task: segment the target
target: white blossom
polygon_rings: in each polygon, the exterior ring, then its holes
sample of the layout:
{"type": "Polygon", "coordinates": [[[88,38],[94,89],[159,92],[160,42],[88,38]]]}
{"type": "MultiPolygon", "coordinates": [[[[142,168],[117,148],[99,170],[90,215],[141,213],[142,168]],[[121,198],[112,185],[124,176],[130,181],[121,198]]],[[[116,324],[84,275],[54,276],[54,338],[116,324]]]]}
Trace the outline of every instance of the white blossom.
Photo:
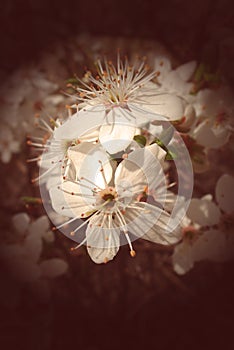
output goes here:
{"type": "MultiPolygon", "coordinates": [[[[76,170],[75,179],[66,178],[61,183],[50,190],[50,195],[53,208],[58,213],[72,218],[68,223],[83,218],[88,218],[69,233],[79,241],[80,228],[87,226],[85,238],[78,246],[87,242],[88,252],[93,261],[97,263],[102,263],[113,259],[119,249],[120,244],[129,244],[131,256],[135,255],[129,234],[133,234],[136,238],[142,238],[162,244],[175,244],[180,238],[180,229],[170,221],[170,215],[163,209],[166,199],[167,188],[160,164],[165,156],[165,152],[155,144],[144,148],[137,149],[129,154],[127,158],[122,161],[114,171],[107,155],[100,145],[93,145],[89,143],[83,143],[68,150],[68,156],[76,170]],[[157,206],[141,199],[151,193],[156,196],[158,202],[157,206]],[[126,242],[120,243],[125,236],[126,242]],[[163,192],[160,188],[165,187],[163,192]]],[[[66,223],[56,227],[62,228],[66,223]]]]}
{"type": "Polygon", "coordinates": [[[200,199],[192,199],[188,210],[187,215],[192,225],[185,227],[185,235],[183,241],[176,246],[173,255],[173,266],[175,271],[179,274],[183,274],[187,272],[193,267],[195,262],[205,260],[218,261],[220,262],[229,260],[233,258],[234,248],[234,237],[232,228],[234,219],[234,202],[231,189],[234,184],[234,179],[231,175],[223,174],[217,182],[215,191],[216,199],[218,206],[212,201],[212,195],[207,195],[200,199]]]}
{"type": "Polygon", "coordinates": [[[198,92],[194,106],[197,112],[198,120],[197,126],[193,130],[192,134],[198,143],[208,148],[219,148],[226,144],[234,130],[233,127],[232,117],[234,112],[233,97],[232,93],[230,89],[226,87],[223,87],[216,90],[205,89],[198,92]]]}
{"type": "Polygon", "coordinates": [[[0,131],[0,146],[1,160],[3,163],[7,163],[11,160],[12,154],[17,153],[18,153],[20,149],[20,145],[19,143],[13,134],[12,129],[11,131],[10,127],[2,125],[0,131]]]}

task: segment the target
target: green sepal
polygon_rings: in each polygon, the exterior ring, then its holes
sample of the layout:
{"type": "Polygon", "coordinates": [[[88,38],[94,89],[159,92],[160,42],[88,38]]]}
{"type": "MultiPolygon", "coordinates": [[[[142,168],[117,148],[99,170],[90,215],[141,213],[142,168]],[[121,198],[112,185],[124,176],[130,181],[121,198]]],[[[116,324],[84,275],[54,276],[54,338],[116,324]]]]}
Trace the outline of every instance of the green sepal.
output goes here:
{"type": "Polygon", "coordinates": [[[22,201],[27,204],[41,204],[42,202],[41,198],[37,197],[24,196],[20,198],[21,200],[22,201]]]}
{"type": "Polygon", "coordinates": [[[146,138],[142,135],[135,135],[133,139],[140,145],[143,147],[146,145],[146,138]]]}
{"type": "Polygon", "coordinates": [[[176,154],[174,152],[168,151],[167,152],[167,153],[165,157],[165,160],[173,160],[177,158],[176,154]]]}
{"type": "Polygon", "coordinates": [[[151,142],[151,145],[155,143],[160,147],[167,153],[165,157],[165,160],[173,160],[177,158],[177,155],[173,152],[169,150],[168,149],[162,141],[157,138],[155,140],[151,142]]]}

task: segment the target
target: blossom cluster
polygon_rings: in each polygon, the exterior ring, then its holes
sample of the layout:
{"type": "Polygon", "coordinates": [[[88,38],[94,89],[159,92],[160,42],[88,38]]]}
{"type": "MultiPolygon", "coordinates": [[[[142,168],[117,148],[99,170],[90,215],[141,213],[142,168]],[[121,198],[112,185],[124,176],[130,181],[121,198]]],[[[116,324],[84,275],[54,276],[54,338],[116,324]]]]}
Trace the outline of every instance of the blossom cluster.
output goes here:
{"type": "MultiPolygon", "coordinates": [[[[192,61],[174,68],[168,58],[160,55],[154,58],[151,71],[143,58],[133,61],[121,60],[118,54],[116,64],[106,59],[96,61],[94,72],[87,70],[82,78],[77,77],[70,79],[67,85],[68,116],[44,119],[40,117],[36,120],[44,134],[30,137],[28,144],[34,147],[37,153],[30,161],[37,161],[41,172],[33,181],[39,183],[44,206],[55,227],[77,243],[75,249],[86,243],[88,254],[95,263],[106,263],[115,257],[121,245],[128,244],[131,257],[136,255],[133,241],[141,238],[157,243],[174,247],[172,258],[174,270],[179,274],[183,274],[193,267],[195,262],[208,259],[216,261],[224,261],[232,258],[233,246],[233,235],[230,228],[232,224],[234,205],[230,193],[234,180],[231,173],[221,174],[213,194],[208,193],[200,199],[192,197],[193,180],[198,174],[207,174],[212,167],[209,156],[211,150],[229,149],[233,131],[232,119],[233,109],[232,91],[205,65],[192,61]],[[63,218],[61,224],[57,222],[55,218],[63,218]]],[[[0,142],[3,163],[10,161],[11,153],[19,152],[20,146],[16,125],[8,123],[0,142]]],[[[41,99],[46,110],[47,104],[57,106],[65,99],[56,92],[57,88],[56,84],[45,83],[40,76],[42,87],[41,99]],[[55,93],[52,99],[48,97],[48,93],[55,93]]],[[[13,105],[24,106],[25,97],[20,100],[14,99],[13,105]]],[[[27,89],[22,86],[24,94],[32,94],[32,87],[27,89]]],[[[25,129],[30,131],[30,122],[25,119],[25,129]]],[[[35,109],[37,99],[29,98],[35,109]]],[[[38,90],[33,90],[34,94],[38,97],[38,90]]],[[[34,83],[33,89],[38,88],[34,83]]]]}

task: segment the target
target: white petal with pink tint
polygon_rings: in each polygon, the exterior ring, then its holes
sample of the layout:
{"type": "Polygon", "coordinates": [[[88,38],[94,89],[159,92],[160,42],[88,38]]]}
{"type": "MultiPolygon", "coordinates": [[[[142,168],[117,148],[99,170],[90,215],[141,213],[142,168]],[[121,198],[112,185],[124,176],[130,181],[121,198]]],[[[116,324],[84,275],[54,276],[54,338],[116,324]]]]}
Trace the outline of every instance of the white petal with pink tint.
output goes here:
{"type": "Polygon", "coordinates": [[[209,200],[203,199],[199,199],[193,198],[190,203],[187,213],[187,215],[193,222],[198,224],[202,226],[208,226],[218,224],[220,219],[220,212],[218,208],[214,203],[209,200]]]}
{"type": "Polygon", "coordinates": [[[29,225],[30,221],[30,219],[27,213],[19,213],[15,215],[14,215],[12,219],[12,222],[15,229],[20,233],[25,233],[29,225]]]}
{"type": "Polygon", "coordinates": [[[132,126],[117,124],[106,124],[102,126],[101,125],[99,136],[100,142],[104,148],[109,152],[107,153],[113,154],[117,153],[126,149],[132,141],[135,134],[136,127],[132,126]]]}
{"type": "Polygon", "coordinates": [[[184,64],[179,66],[179,67],[175,69],[175,72],[179,74],[180,78],[184,81],[189,81],[187,80],[191,79],[192,75],[193,74],[195,70],[197,65],[196,61],[191,61],[184,64]]]}
{"type": "Polygon", "coordinates": [[[230,136],[230,132],[228,129],[224,128],[222,130],[218,130],[220,131],[218,134],[214,132],[213,127],[213,121],[208,119],[202,122],[195,128],[193,132],[193,136],[199,144],[200,144],[205,147],[211,148],[215,148],[216,149],[221,147],[228,142],[228,140],[230,136]]]}
{"type": "MultiPolygon", "coordinates": [[[[103,165],[103,172],[105,175],[108,184],[112,177],[112,168],[110,163],[110,159],[108,155],[100,144],[95,144],[84,142],[77,146],[71,147],[68,151],[68,156],[71,161],[75,167],[76,171],[76,178],[79,179],[83,177],[88,179],[93,182],[98,186],[105,187],[105,182],[102,175],[101,169],[103,165]]],[[[87,193],[84,188],[82,193],[87,193]]]]}
{"type": "Polygon", "coordinates": [[[172,257],[173,268],[176,273],[180,275],[183,275],[193,268],[194,264],[193,254],[192,250],[192,246],[189,242],[185,241],[184,241],[174,247],[174,251],[172,257]]]}
{"type": "Polygon", "coordinates": [[[170,120],[176,120],[181,119],[184,114],[184,107],[183,100],[180,98],[174,95],[168,93],[168,94],[159,93],[159,91],[155,89],[155,91],[152,91],[152,95],[150,96],[142,96],[143,103],[142,106],[144,108],[152,111],[155,113],[160,114],[166,117],[170,120]]]}
{"type": "Polygon", "coordinates": [[[50,195],[52,206],[55,211],[61,215],[69,217],[86,217],[85,213],[93,209],[92,204],[95,203],[95,199],[92,195],[92,190],[86,189],[86,197],[82,192],[82,188],[78,183],[74,183],[70,181],[66,181],[60,185],[54,187],[50,189],[50,195]],[[89,190],[89,195],[88,193],[89,190]]]}

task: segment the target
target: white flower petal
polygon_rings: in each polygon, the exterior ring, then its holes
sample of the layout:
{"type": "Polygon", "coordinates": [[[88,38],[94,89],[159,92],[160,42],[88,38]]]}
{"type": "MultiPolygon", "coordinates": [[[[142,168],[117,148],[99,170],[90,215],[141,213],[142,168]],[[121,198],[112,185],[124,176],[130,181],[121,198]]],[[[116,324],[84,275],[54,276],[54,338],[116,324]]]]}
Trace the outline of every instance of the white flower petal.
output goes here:
{"type": "Polygon", "coordinates": [[[171,70],[171,63],[169,59],[167,57],[163,56],[158,56],[155,58],[154,65],[154,69],[158,72],[160,73],[157,79],[160,83],[162,83],[164,79],[168,74],[171,70]]]}
{"type": "Polygon", "coordinates": [[[10,150],[8,149],[4,149],[6,150],[2,151],[1,158],[2,162],[5,163],[9,163],[11,159],[12,155],[10,150]]]}
{"type": "Polygon", "coordinates": [[[219,148],[228,142],[228,140],[230,136],[230,131],[223,127],[223,131],[217,135],[217,134],[214,133],[212,129],[213,125],[212,121],[207,119],[200,124],[195,128],[193,132],[193,136],[199,144],[200,144],[205,147],[211,148],[215,148],[215,149],[219,148]]]}
{"type": "MultiPolygon", "coordinates": [[[[46,181],[46,188],[49,192],[50,188],[55,187],[55,186],[60,184],[61,182],[61,170],[58,166],[54,171],[49,172],[44,178],[46,181]]],[[[41,184],[43,183],[41,182],[40,182],[41,184]]]]}
{"type": "Polygon", "coordinates": [[[173,268],[176,273],[180,275],[183,275],[193,268],[194,264],[194,261],[192,251],[192,246],[189,242],[184,241],[179,244],[175,246],[174,251],[172,257],[173,268]]]}
{"type": "Polygon", "coordinates": [[[184,113],[185,120],[183,124],[181,125],[185,128],[190,128],[192,126],[196,119],[196,116],[194,107],[192,105],[188,104],[185,108],[184,113]]]}
{"type": "Polygon", "coordinates": [[[87,249],[90,256],[92,260],[96,263],[105,263],[113,259],[117,253],[119,249],[120,243],[119,237],[120,231],[118,227],[114,224],[112,218],[109,216],[104,216],[100,214],[92,218],[88,226],[86,231],[87,245],[87,249]]]}
{"type": "Polygon", "coordinates": [[[39,266],[41,271],[41,276],[47,278],[55,278],[60,276],[66,273],[68,269],[68,263],[63,260],[59,258],[50,258],[52,259],[45,260],[41,262],[39,266]]]}
{"type": "Polygon", "coordinates": [[[12,219],[12,222],[15,229],[20,233],[25,233],[29,225],[30,221],[30,219],[27,213],[19,213],[15,215],[14,215],[12,219]]]}
{"type": "Polygon", "coordinates": [[[167,118],[164,116],[160,114],[154,112],[148,109],[144,108],[137,104],[132,103],[128,103],[128,106],[131,112],[130,111],[130,116],[132,116],[134,118],[135,122],[133,125],[135,124],[138,127],[142,127],[148,123],[154,121],[167,121],[167,118]]]}
{"type": "Polygon", "coordinates": [[[234,177],[231,176],[227,174],[223,174],[219,179],[216,185],[215,193],[216,199],[221,210],[222,209],[225,213],[230,213],[234,211],[234,198],[233,194],[234,182],[234,177]]]}
{"type": "Polygon", "coordinates": [[[132,126],[117,124],[110,125],[112,124],[107,124],[102,126],[101,125],[99,137],[101,145],[107,150],[108,153],[113,154],[117,153],[126,149],[132,141],[135,134],[136,127],[132,126]]]}
{"type": "Polygon", "coordinates": [[[44,233],[46,230],[47,232],[50,226],[50,223],[48,217],[45,215],[44,215],[40,217],[33,222],[32,223],[29,227],[29,233],[31,234],[35,234],[35,236],[41,237],[44,233]]]}
{"type": "Polygon", "coordinates": [[[59,127],[55,129],[54,134],[54,138],[62,140],[65,139],[78,139],[86,134],[95,131],[97,128],[98,130],[105,120],[106,113],[104,106],[93,106],[81,110],[72,116],[63,124],[59,127]]]}
{"type": "Polygon", "coordinates": [[[131,209],[127,208],[125,215],[127,224],[127,229],[138,238],[142,238],[153,242],[166,245],[171,244],[177,243],[181,238],[181,232],[179,227],[175,227],[170,221],[170,215],[163,210],[155,206],[151,205],[147,203],[142,202],[134,205],[134,206],[145,210],[131,209]]]}
{"type": "MultiPolygon", "coordinates": [[[[92,205],[95,201],[95,197],[87,197],[82,193],[82,189],[78,184],[68,181],[67,181],[58,186],[60,187],[56,186],[50,189],[50,193],[51,203],[53,208],[58,214],[69,217],[85,217],[90,215],[88,214],[84,214],[94,209],[92,205]]],[[[92,194],[91,189],[89,194],[92,194]]]]}
{"type": "Polygon", "coordinates": [[[175,227],[170,220],[170,219],[165,211],[162,211],[162,212],[158,219],[156,223],[142,238],[153,242],[165,245],[170,245],[178,243],[181,239],[182,238],[182,234],[181,230],[179,226],[175,227]]]}
{"type": "Polygon", "coordinates": [[[168,118],[170,120],[176,120],[181,119],[184,114],[184,104],[182,99],[174,95],[170,94],[160,94],[157,90],[153,93],[152,91],[152,96],[143,96],[144,103],[141,107],[152,111],[154,112],[168,118]]]}
{"type": "Polygon", "coordinates": [[[42,154],[41,158],[38,163],[41,168],[45,168],[46,169],[54,167],[57,162],[59,167],[66,154],[69,143],[69,141],[65,140],[60,140],[56,141],[54,138],[51,138],[48,143],[48,150],[42,154]]]}
{"type": "Polygon", "coordinates": [[[190,203],[187,213],[187,215],[193,222],[198,224],[202,226],[209,226],[214,225],[219,223],[220,219],[220,212],[218,208],[215,203],[211,202],[210,200],[200,199],[193,198],[190,203]]]}
{"type": "Polygon", "coordinates": [[[130,153],[127,159],[125,159],[119,164],[115,173],[115,183],[118,193],[121,193],[127,190],[131,191],[133,195],[137,193],[143,192],[146,186],[153,189],[155,188],[158,182],[165,184],[164,175],[161,166],[161,162],[165,156],[165,152],[158,145],[154,144],[145,148],[137,149],[130,153]]]}
{"type": "Polygon", "coordinates": [[[189,93],[191,86],[190,87],[191,84],[186,82],[182,80],[179,74],[179,73],[174,70],[173,70],[166,76],[165,77],[163,83],[163,90],[171,93],[178,94],[181,96],[185,96],[189,93]]]}
{"type": "Polygon", "coordinates": [[[182,80],[184,81],[188,81],[192,76],[195,70],[197,65],[196,61],[192,61],[187,63],[186,63],[182,65],[175,69],[175,72],[177,72],[182,80]]]}
{"type": "MultiPolygon", "coordinates": [[[[68,154],[69,159],[71,159],[76,170],[76,174],[77,178],[81,179],[83,177],[93,182],[98,186],[105,189],[105,182],[103,176],[104,173],[106,180],[108,184],[112,178],[112,168],[109,160],[110,160],[107,154],[101,145],[84,142],[77,146],[73,147],[69,149],[68,154]],[[101,170],[103,164],[103,175],[101,170]]],[[[84,187],[81,192],[90,194],[92,192],[90,191],[87,192],[84,187]]]]}
{"type": "Polygon", "coordinates": [[[43,239],[48,243],[53,243],[55,241],[55,237],[54,232],[50,231],[46,231],[48,232],[44,232],[42,236],[43,239]]]}
{"type": "Polygon", "coordinates": [[[98,140],[99,136],[99,128],[96,129],[90,132],[83,134],[83,136],[79,137],[79,141],[84,142],[93,142],[97,140],[98,140]]]}
{"type": "Polygon", "coordinates": [[[51,106],[49,105],[57,106],[62,103],[64,102],[65,98],[63,95],[58,94],[48,95],[43,101],[43,104],[46,105],[51,106]]]}

